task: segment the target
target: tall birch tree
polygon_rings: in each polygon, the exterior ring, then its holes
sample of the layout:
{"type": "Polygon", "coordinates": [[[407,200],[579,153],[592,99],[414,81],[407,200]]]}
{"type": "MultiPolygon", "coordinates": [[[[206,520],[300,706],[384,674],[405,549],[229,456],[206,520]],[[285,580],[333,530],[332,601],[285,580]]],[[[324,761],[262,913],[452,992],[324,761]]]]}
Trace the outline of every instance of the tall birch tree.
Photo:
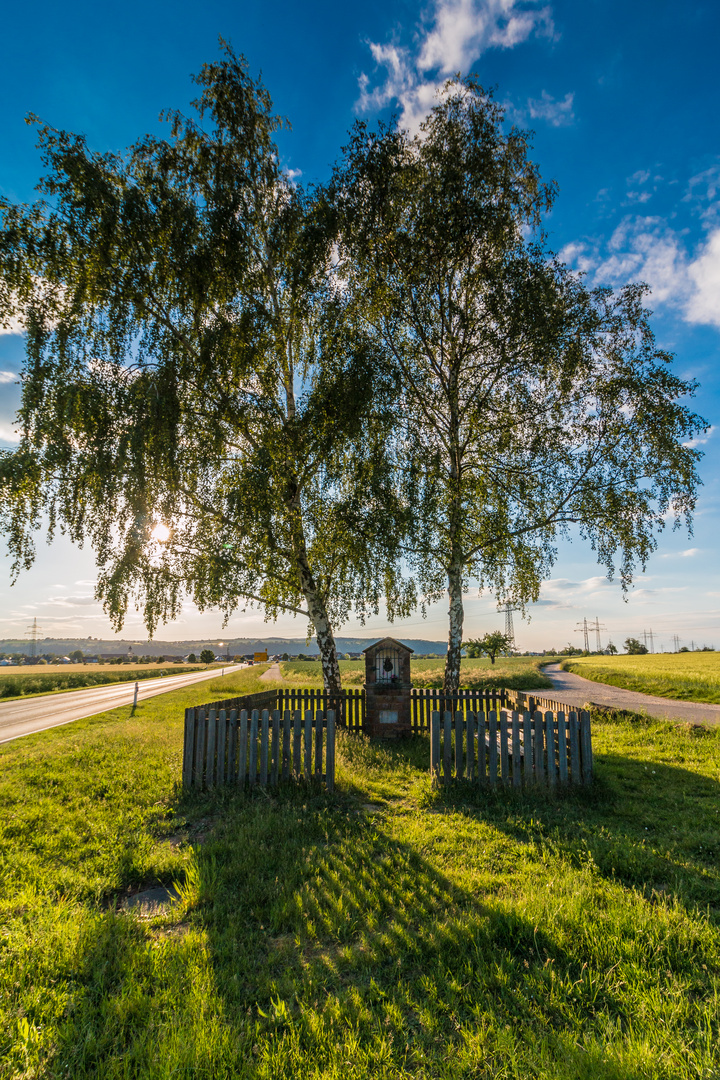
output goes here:
{"type": "Polygon", "coordinates": [[[169,138],[144,137],[124,155],[93,153],[82,137],[38,125],[45,172],[36,206],[0,205],[0,321],[18,317],[25,323],[28,357],[22,374],[21,445],[0,458],[2,513],[16,572],[34,559],[32,535],[43,521],[94,547],[100,569],[96,593],[118,629],[132,601],[140,605],[149,631],[179,614],[186,594],[202,608],[218,605],[227,616],[244,604],[259,604],[270,619],[286,611],[305,618],[319,645],[326,689],[341,689],[333,631],[353,609],[363,615],[386,599],[391,614],[408,603],[395,571],[393,512],[382,370],[370,339],[333,282],[334,227],[325,202],[290,182],[281,167],[274,135],[282,125],[263,86],[249,76],[246,61],[224,46],[224,56],[200,71],[194,117],[168,113],[169,138]]]}
{"type": "Polygon", "coordinates": [[[529,158],[529,135],[514,128],[505,133],[502,110],[473,78],[449,82],[416,137],[390,126],[373,131],[358,123],[335,173],[331,195],[342,220],[341,271],[366,314],[368,330],[396,368],[401,388],[395,409],[403,469],[396,481],[416,513],[407,555],[428,601],[448,592],[449,622],[445,691],[458,689],[464,617],[464,595],[471,579],[522,606],[534,600],[555,559],[557,538],[574,530],[593,547],[600,562],[628,588],[636,566],[644,566],[667,519],[690,526],[698,480],[692,435],[705,425],[682,401],[694,388],[671,372],[671,356],[656,348],[641,285],[591,291],[546,249],[540,223],[557,195],[529,158]]]}

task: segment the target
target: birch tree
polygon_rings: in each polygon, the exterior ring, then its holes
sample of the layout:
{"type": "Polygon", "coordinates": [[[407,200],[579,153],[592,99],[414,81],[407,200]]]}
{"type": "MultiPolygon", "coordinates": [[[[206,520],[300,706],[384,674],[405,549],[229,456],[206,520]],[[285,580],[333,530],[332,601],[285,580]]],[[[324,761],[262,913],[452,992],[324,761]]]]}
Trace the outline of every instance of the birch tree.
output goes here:
{"type": "Polygon", "coordinates": [[[358,123],[335,173],[331,195],[342,220],[341,270],[366,313],[368,330],[396,368],[401,388],[396,407],[403,468],[396,481],[416,513],[407,555],[428,602],[447,592],[450,613],[444,689],[451,694],[458,689],[464,617],[464,595],[471,580],[522,606],[536,599],[556,557],[557,537],[573,531],[590,544],[611,578],[616,573],[627,590],[637,567],[644,567],[667,521],[690,526],[698,482],[692,435],[706,424],[683,403],[694,387],[672,373],[670,356],[655,346],[641,285],[591,291],[546,249],[541,224],[557,193],[530,159],[528,133],[504,129],[502,111],[474,79],[449,82],[416,137],[389,125],[373,131],[358,123]]]}
{"type": "Polygon", "coordinates": [[[177,617],[187,594],[202,608],[217,606],[228,616],[240,606],[258,603],[270,619],[286,611],[305,619],[318,640],[326,689],[341,689],[333,631],[353,609],[362,616],[386,599],[391,615],[408,607],[395,570],[393,511],[382,371],[369,338],[334,283],[332,267],[333,224],[324,201],[292,184],[282,169],[274,136],[282,126],[264,87],[250,77],[246,62],[225,46],[223,57],[200,71],[194,116],[168,113],[169,138],[143,137],[124,155],[94,153],[83,138],[37,123],[45,172],[36,206],[0,205],[0,321],[21,318],[27,331],[19,448],[0,459],[3,520],[16,573],[34,559],[33,534],[46,519],[78,543],[91,542],[100,566],[96,593],[117,629],[133,601],[140,606],[151,634],[159,621],[177,617]]]}

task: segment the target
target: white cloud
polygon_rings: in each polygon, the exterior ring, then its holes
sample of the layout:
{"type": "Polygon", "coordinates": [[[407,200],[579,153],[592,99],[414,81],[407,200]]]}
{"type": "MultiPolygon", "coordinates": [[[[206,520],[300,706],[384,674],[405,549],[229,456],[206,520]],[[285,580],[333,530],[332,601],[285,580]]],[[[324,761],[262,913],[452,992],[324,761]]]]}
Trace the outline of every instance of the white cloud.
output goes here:
{"type": "Polygon", "coordinates": [[[427,22],[419,28],[415,48],[394,44],[368,43],[376,66],[385,70],[384,80],[373,89],[365,72],[359,78],[360,96],[356,107],[361,112],[373,111],[395,102],[401,106],[400,126],[415,134],[433,104],[436,94],[446,79],[458,72],[465,73],[482,54],[492,48],[512,48],[534,35],[552,35],[553,29],[550,7],[540,5],[536,0],[435,0],[427,22]]]}
{"type": "Polygon", "coordinates": [[[690,548],[682,551],[663,554],[661,558],[667,559],[672,558],[692,558],[699,554],[701,549],[697,548],[690,548]]]}
{"type": "Polygon", "coordinates": [[[694,286],[694,291],[688,301],[686,312],[687,320],[692,323],[710,324],[720,328],[720,229],[716,229],[711,233],[703,252],[688,265],[687,271],[690,280],[694,286]]]}
{"type": "Polygon", "coordinates": [[[0,444],[17,443],[20,441],[20,435],[18,431],[8,423],[0,421],[0,444]]]}
{"type": "Polygon", "coordinates": [[[705,445],[715,432],[717,426],[710,425],[704,435],[689,440],[683,443],[683,446],[691,448],[695,448],[702,445],[705,445]]]}
{"type": "Polygon", "coordinates": [[[540,99],[529,99],[528,104],[530,115],[533,119],[544,119],[553,126],[557,127],[571,124],[574,119],[573,107],[574,93],[568,93],[562,101],[555,99],[544,90],[540,99]]]}
{"type": "Polygon", "coordinates": [[[21,335],[25,333],[25,329],[24,326],[19,318],[13,316],[4,318],[0,317],[0,336],[5,335],[21,335]]]}
{"type": "Polygon", "coordinates": [[[3,370],[0,370],[0,384],[14,383],[18,379],[18,375],[15,373],[3,370]]]}
{"type": "Polygon", "coordinates": [[[49,597],[47,603],[55,606],[72,607],[81,607],[95,605],[98,603],[93,596],[85,596],[79,595],[77,596],[63,596],[49,597]]]}

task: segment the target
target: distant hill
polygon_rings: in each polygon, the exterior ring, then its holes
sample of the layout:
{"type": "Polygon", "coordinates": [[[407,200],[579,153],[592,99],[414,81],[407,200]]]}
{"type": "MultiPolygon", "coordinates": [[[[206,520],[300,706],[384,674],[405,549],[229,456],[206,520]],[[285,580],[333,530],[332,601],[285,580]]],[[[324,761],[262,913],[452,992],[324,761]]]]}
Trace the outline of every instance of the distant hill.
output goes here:
{"type": "MultiPolygon", "coordinates": [[[[121,639],[71,638],[55,638],[47,637],[37,641],[36,654],[51,653],[63,655],[80,648],[84,653],[111,655],[127,655],[130,649],[135,656],[148,655],[183,656],[191,652],[197,653],[207,647],[218,650],[218,640],[223,640],[222,652],[234,655],[266,650],[273,654],[287,652],[293,654],[320,655],[315,640],[307,645],[304,638],[290,639],[275,637],[253,638],[233,638],[191,639],[180,641],[121,639]]],[[[420,639],[397,638],[417,653],[435,653],[443,655],[447,652],[447,643],[420,639]]],[[[378,639],[378,635],[363,638],[337,637],[336,642],[339,653],[359,652],[378,639]]],[[[11,653],[30,653],[29,639],[0,639],[0,652],[11,653]]]]}

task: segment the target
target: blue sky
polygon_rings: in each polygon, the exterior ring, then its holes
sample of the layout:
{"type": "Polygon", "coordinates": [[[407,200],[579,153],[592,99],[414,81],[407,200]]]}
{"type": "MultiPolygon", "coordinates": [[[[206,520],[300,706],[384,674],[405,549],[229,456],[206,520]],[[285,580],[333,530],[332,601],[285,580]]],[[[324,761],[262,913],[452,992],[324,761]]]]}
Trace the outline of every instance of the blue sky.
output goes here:
{"type": "MultiPolygon", "coordinates": [[[[720,302],[720,141],[717,63],[720,11],[716,4],[666,0],[559,0],[549,3],[514,0],[437,0],[426,5],[394,1],[361,5],[321,3],[145,3],[106,8],[88,3],[60,6],[43,1],[34,5],[13,5],[4,12],[0,59],[0,192],[15,200],[30,200],[41,166],[25,116],[32,111],[55,126],[84,133],[97,150],[120,150],[146,131],[157,130],[161,108],[186,108],[194,95],[189,76],[217,54],[217,35],[225,36],[262,76],[279,110],[294,126],[279,144],[285,165],[309,180],[325,178],[355,118],[387,118],[396,111],[410,127],[420,120],[437,85],[450,73],[474,71],[506,107],[508,119],[535,131],[534,154],[545,178],[557,180],[560,195],[546,223],[550,245],[593,283],[648,282],[658,343],[675,354],[677,372],[701,383],[696,406],[714,426],[703,445],[702,488],[693,537],[668,531],[626,604],[582,543],[565,544],[529,623],[516,625],[517,644],[528,649],[582,640],[575,623],[598,616],[615,644],[652,628],[656,641],[670,649],[673,637],[720,646],[720,578],[715,551],[720,524],[718,473],[720,302]]],[[[39,537],[37,564],[11,589],[7,568],[0,573],[0,635],[21,635],[34,616],[47,634],[106,636],[110,626],[92,597],[95,569],[91,551],[77,551],[61,539],[48,549],[39,537]]],[[[11,446],[24,341],[16,333],[0,335],[0,445],[11,446]]],[[[182,619],[157,633],[162,638],[220,634],[220,618],[187,605],[182,619]]],[[[224,634],[304,633],[303,622],[288,618],[266,627],[259,612],[236,614],[224,634]]],[[[467,636],[502,625],[490,599],[471,590],[467,599],[467,636]]],[[[446,637],[446,606],[440,603],[428,616],[394,625],[397,636],[446,637]]],[[[123,636],[142,635],[140,619],[132,615],[123,636]]],[[[364,633],[386,632],[390,626],[380,617],[364,633]]]]}

